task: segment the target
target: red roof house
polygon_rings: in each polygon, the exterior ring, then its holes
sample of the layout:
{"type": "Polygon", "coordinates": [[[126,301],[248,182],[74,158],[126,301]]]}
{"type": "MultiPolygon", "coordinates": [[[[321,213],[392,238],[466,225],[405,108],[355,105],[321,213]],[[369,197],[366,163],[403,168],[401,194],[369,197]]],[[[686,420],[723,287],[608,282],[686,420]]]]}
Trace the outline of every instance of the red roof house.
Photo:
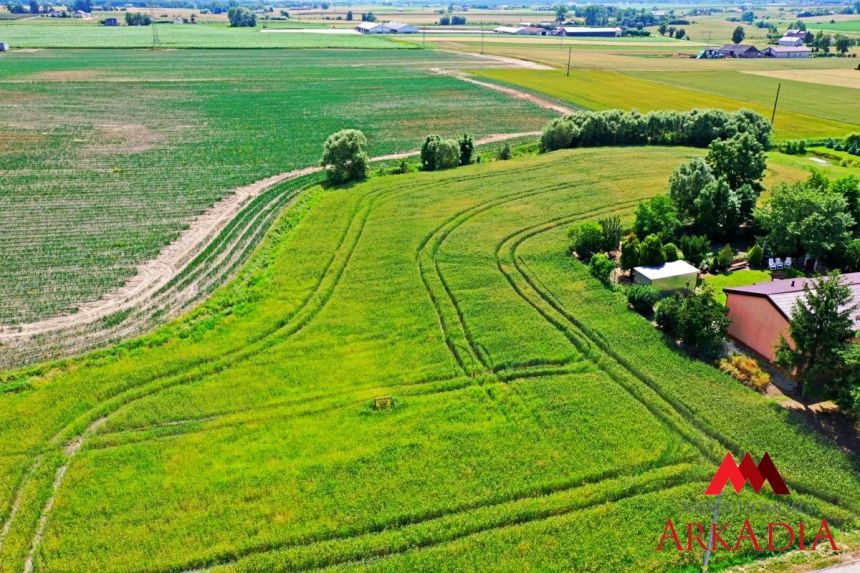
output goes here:
{"type": "MultiPolygon", "coordinates": [[[[740,287],[731,287],[723,289],[727,296],[728,317],[731,321],[728,334],[771,361],[775,359],[775,347],[782,335],[791,343],[789,331],[789,321],[796,305],[800,303],[804,297],[804,285],[811,283],[813,279],[797,278],[777,280],[740,287]]],[[[860,303],[860,272],[843,274],[840,279],[842,283],[847,285],[852,291],[854,304],[860,303]]],[[[855,329],[860,329],[860,308],[856,307],[852,313],[855,329]]]]}

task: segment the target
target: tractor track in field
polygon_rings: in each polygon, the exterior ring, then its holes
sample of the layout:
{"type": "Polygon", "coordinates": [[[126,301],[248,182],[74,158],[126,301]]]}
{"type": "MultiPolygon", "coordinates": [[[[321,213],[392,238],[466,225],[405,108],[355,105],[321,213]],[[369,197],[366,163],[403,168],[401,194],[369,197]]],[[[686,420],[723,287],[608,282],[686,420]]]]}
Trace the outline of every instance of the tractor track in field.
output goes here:
{"type": "MultiPolygon", "coordinates": [[[[244,345],[227,352],[211,363],[202,358],[132,387],[121,390],[66,425],[48,441],[49,447],[61,447],[64,451],[64,462],[56,471],[57,477],[52,486],[52,490],[42,509],[27,559],[29,561],[36,551],[55,499],[69,465],[82,444],[101,424],[103,419],[107,419],[135,402],[171,387],[195,382],[247,361],[275,344],[282,342],[302,330],[326,304],[337,286],[357,247],[364,232],[365,226],[376,201],[391,195],[410,191],[414,185],[386,191],[370,192],[358,201],[339,239],[339,243],[327,263],[318,283],[292,313],[244,345]],[[332,266],[336,261],[338,253],[343,250],[351,229],[356,226],[355,237],[346,249],[343,264],[332,272],[332,266]],[[320,295],[323,282],[333,273],[332,284],[320,295]],[[71,452],[65,446],[74,443],[79,444],[71,452]],[[313,302],[317,302],[306,315],[301,315],[313,302]],[[75,428],[85,425],[85,429],[74,435],[75,428]]],[[[12,508],[0,532],[0,550],[11,530],[22,502],[21,494],[42,458],[38,458],[25,474],[17,488],[12,508]]]]}
{"type": "MultiPolygon", "coordinates": [[[[408,540],[401,548],[383,547],[369,555],[365,552],[359,555],[336,555],[322,563],[314,554],[314,549],[325,544],[335,544],[402,531],[439,521],[467,515],[475,511],[488,510],[563,494],[582,487],[592,486],[615,479],[639,476],[672,468],[681,468],[694,461],[686,457],[663,464],[645,463],[622,469],[609,469],[590,476],[573,478],[492,497],[463,502],[448,508],[429,509],[420,513],[396,517],[392,520],[340,532],[320,532],[232,551],[228,554],[192,561],[179,571],[183,573],[204,573],[215,567],[237,563],[246,558],[278,551],[303,550],[311,552],[304,565],[288,566],[288,571],[312,571],[338,565],[391,556],[418,549],[424,549],[487,531],[534,522],[591,508],[609,501],[615,501],[659,491],[665,484],[658,479],[649,485],[651,489],[629,485],[625,489],[626,495],[607,495],[591,502],[575,504],[552,511],[537,511],[510,519],[499,517],[484,526],[471,527],[466,531],[448,534],[442,539],[408,540]]],[[[163,569],[147,569],[145,573],[169,573],[178,569],[172,567],[163,569]]],[[[670,486],[683,487],[691,482],[670,486]]]]}
{"type": "MultiPolygon", "coordinates": [[[[539,285],[537,280],[525,267],[524,261],[517,257],[517,248],[528,239],[558,227],[582,219],[579,214],[553,218],[543,223],[528,226],[509,235],[498,244],[495,255],[498,269],[506,278],[517,295],[533,307],[544,319],[568,338],[571,342],[586,358],[593,357],[595,363],[607,365],[606,373],[647,409],[670,428],[683,437],[704,456],[718,465],[725,451],[741,451],[741,446],[727,439],[698,418],[686,405],[668,395],[657,383],[614,350],[609,343],[574,316],[552,295],[539,285]],[[524,282],[535,294],[542,303],[550,307],[558,316],[553,315],[537,301],[527,296],[511,274],[504,267],[505,263],[514,268],[524,282]],[[655,396],[660,409],[650,404],[638,390],[625,381],[625,377],[643,386],[645,390],[655,396]],[[499,254],[506,244],[510,244],[508,261],[504,261],[499,254]],[[702,434],[697,434],[686,431],[685,424],[702,434]]],[[[805,494],[838,508],[844,508],[841,501],[815,487],[795,482],[794,489],[799,493],[805,494]]],[[[624,210],[624,202],[613,206],[617,212],[624,210]]]]}
{"type": "MultiPolygon", "coordinates": [[[[321,167],[313,166],[278,174],[236,189],[196,218],[176,240],[164,247],[156,257],[138,266],[136,274],[121,287],[106,294],[98,300],[81,304],[77,312],[19,325],[0,325],[0,368],[10,367],[84,351],[142,333],[161,322],[191,308],[216,287],[232,276],[281,210],[301,196],[301,189],[294,191],[281,204],[277,195],[264,204],[255,206],[256,200],[279,184],[320,173],[321,167]],[[222,251],[208,252],[213,246],[223,241],[223,236],[238,219],[250,208],[258,208],[222,251]],[[103,322],[127,312],[120,326],[105,326],[103,322]],[[194,276],[204,272],[199,265],[201,257],[208,259],[211,268],[201,277],[194,276]]],[[[512,139],[537,136],[540,132],[498,133],[477,139],[475,145],[485,145],[512,139]]],[[[419,155],[418,149],[373,157],[372,162],[394,161],[419,155]]]]}
{"type": "MultiPolygon", "coordinates": [[[[271,346],[270,339],[277,337],[283,339],[290,337],[303,329],[325,305],[336,287],[363,233],[371,206],[361,207],[369,197],[375,199],[369,194],[358,201],[344,230],[339,243],[314,289],[310,292],[297,309],[273,328],[259,336],[248,344],[227,353],[217,360],[189,373],[163,376],[157,376],[146,383],[120,391],[65,426],[47,442],[50,446],[63,448],[65,460],[57,470],[51,492],[42,509],[25,563],[30,561],[38,548],[41,536],[68,467],[87,437],[101,425],[100,420],[106,419],[137,401],[174,386],[194,382],[250,359],[271,346]],[[320,289],[331,271],[337,255],[343,248],[352,228],[356,225],[356,218],[361,218],[354,239],[347,248],[343,265],[334,271],[333,284],[320,296],[320,289]],[[75,433],[75,427],[80,426],[82,420],[87,420],[85,430],[75,433]],[[301,314],[306,308],[311,308],[306,317],[301,314]],[[74,449],[68,449],[68,444],[78,444],[74,449]],[[318,304],[310,306],[316,300],[318,304]]],[[[1,548],[12,527],[18,512],[10,512],[1,531],[6,533],[0,539],[1,548]]],[[[27,483],[26,476],[33,476],[36,470],[31,466],[14,497],[20,509],[21,502],[19,495],[27,483]]],[[[194,368],[194,365],[186,365],[184,369],[194,368]]],[[[273,344],[283,341],[276,338],[273,344]]]]}

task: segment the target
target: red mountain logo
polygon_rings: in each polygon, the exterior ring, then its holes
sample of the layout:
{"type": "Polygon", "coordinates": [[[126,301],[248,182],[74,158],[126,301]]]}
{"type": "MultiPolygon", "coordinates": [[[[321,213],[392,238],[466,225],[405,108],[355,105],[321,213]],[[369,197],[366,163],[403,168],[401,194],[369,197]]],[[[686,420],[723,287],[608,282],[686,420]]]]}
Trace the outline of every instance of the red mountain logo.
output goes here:
{"type": "Polygon", "coordinates": [[[740,493],[744,486],[748,481],[756,493],[760,491],[765,481],[769,482],[774,493],[778,495],[786,495],[790,493],[786,484],[767,452],[763,456],[760,462],[757,466],[748,451],[738,466],[730,453],[727,453],[705,493],[707,495],[719,495],[723,490],[727,482],[731,483],[737,493],[740,493]]]}

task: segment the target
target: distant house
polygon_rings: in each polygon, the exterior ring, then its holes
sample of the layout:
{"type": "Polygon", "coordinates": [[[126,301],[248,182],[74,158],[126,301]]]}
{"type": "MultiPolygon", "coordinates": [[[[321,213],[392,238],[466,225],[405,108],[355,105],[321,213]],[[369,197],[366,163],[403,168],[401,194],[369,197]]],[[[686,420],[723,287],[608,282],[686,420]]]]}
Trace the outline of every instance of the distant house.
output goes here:
{"type": "Polygon", "coordinates": [[[785,32],[784,37],[794,37],[799,38],[805,41],[808,33],[804,30],[800,30],[790,29],[785,32]]]}
{"type": "Polygon", "coordinates": [[[778,45],[785,47],[796,47],[804,45],[804,39],[797,36],[784,36],[778,40],[778,45]]]}
{"type": "Polygon", "coordinates": [[[757,58],[762,56],[762,53],[755,46],[743,44],[726,44],[719,49],[719,52],[726,57],[739,58],[757,58]]]}
{"type": "Polygon", "coordinates": [[[176,24],[185,24],[185,20],[181,17],[178,17],[178,16],[174,18],[173,23],[176,24]]]}
{"type": "Polygon", "coordinates": [[[699,270],[682,259],[657,266],[640,266],[634,268],[634,282],[638,284],[650,285],[660,291],[667,292],[684,289],[695,289],[699,270]]]}
{"type": "MultiPolygon", "coordinates": [[[[731,322],[727,333],[772,362],[775,358],[775,347],[782,335],[791,344],[789,323],[795,308],[804,298],[804,287],[811,279],[797,278],[777,280],[740,287],[728,287],[723,289],[727,296],[728,317],[731,322]]],[[[841,281],[851,289],[853,296],[853,305],[860,301],[860,273],[848,273],[841,276],[841,281]]],[[[860,309],[855,309],[852,314],[855,330],[860,329],[860,309]]]]}
{"type": "Polygon", "coordinates": [[[573,27],[566,26],[557,28],[552,35],[561,36],[586,37],[616,37],[620,36],[622,31],[620,27],[606,27],[602,28],[596,27],[573,27]]]}
{"type": "Polygon", "coordinates": [[[90,13],[85,12],[81,10],[74,11],[73,18],[89,19],[92,17],[90,13]]]}
{"type": "Polygon", "coordinates": [[[519,26],[500,26],[494,29],[494,33],[502,34],[521,35],[549,35],[549,30],[541,27],[526,25],[519,26]]]}
{"type": "Polygon", "coordinates": [[[106,18],[102,21],[102,25],[111,27],[115,27],[120,25],[118,19],[113,17],[108,17],[110,18],[106,18]]]}
{"type": "Polygon", "coordinates": [[[8,44],[4,42],[0,42],[0,52],[4,52],[9,50],[9,46],[8,44]]]}
{"type": "Polygon", "coordinates": [[[763,51],[763,55],[766,57],[781,58],[810,58],[812,50],[808,47],[804,46],[772,46],[763,51]]]}

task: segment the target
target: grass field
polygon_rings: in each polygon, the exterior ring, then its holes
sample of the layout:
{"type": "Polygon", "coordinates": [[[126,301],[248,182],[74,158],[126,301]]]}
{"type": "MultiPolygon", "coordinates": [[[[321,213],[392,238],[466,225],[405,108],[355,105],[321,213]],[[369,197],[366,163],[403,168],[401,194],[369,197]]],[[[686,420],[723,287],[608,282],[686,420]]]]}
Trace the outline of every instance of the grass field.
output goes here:
{"type": "MultiPolygon", "coordinates": [[[[499,570],[665,570],[695,567],[702,554],[654,550],[666,519],[706,521],[683,508],[704,499],[703,490],[726,451],[770,452],[792,490],[792,502],[807,502],[838,531],[857,527],[860,491],[856,462],[810,433],[803,423],[710,367],[670,350],[651,326],[563,251],[569,224],[615,213],[628,219],[638,200],[663,191],[670,171],[701,151],[675,147],[572,150],[433,173],[386,176],[341,190],[310,189],[283,218],[236,281],[184,320],[117,349],[0,378],[0,467],[0,545],[0,572],[20,572],[33,545],[36,571],[181,571],[212,566],[219,572],[326,569],[352,571],[499,570]],[[393,396],[394,407],[376,411],[372,398],[393,396]]],[[[786,507],[753,517],[755,525],[774,518],[795,522],[802,517],[786,507]]],[[[716,552],[715,564],[728,564],[726,553],[716,552]]]]}
{"type": "MultiPolygon", "coordinates": [[[[212,24],[190,25],[157,24],[160,47],[167,48],[337,48],[343,49],[370,48],[374,49],[415,47],[403,42],[394,42],[386,38],[360,35],[265,33],[259,28],[231,28],[224,24],[212,24]]],[[[94,24],[36,23],[26,20],[18,21],[0,22],[0,37],[15,48],[151,48],[153,44],[153,31],[149,26],[131,27],[105,27],[94,24]]]]}
{"type": "Polygon", "coordinates": [[[330,133],[349,127],[362,129],[369,138],[371,155],[414,149],[428,132],[451,136],[464,131],[477,135],[539,130],[551,114],[529,103],[432,72],[430,68],[481,65],[472,58],[417,50],[314,51],[310,50],[192,51],[49,51],[5,53],[0,71],[0,215],[5,222],[0,245],[0,322],[7,324],[65,312],[123,283],[141,263],[178,235],[187,222],[233,188],[285,171],[318,163],[323,142],[330,133]]]}
{"type": "Polygon", "coordinates": [[[726,273],[706,276],[705,282],[709,284],[713,287],[716,299],[725,305],[726,300],[726,296],[722,289],[730,287],[744,286],[772,280],[771,274],[767,271],[747,269],[726,273]]]}
{"type": "Polygon", "coordinates": [[[782,83],[779,106],[774,127],[776,138],[798,138],[833,135],[840,136],[860,130],[860,122],[852,105],[858,91],[850,88],[819,85],[732,72],[639,73],[603,71],[573,71],[569,77],[562,71],[516,70],[480,70],[476,75],[551,96],[584,109],[637,109],[642,112],[664,109],[720,108],[729,111],[746,108],[770,117],[777,83],[782,83]]]}

